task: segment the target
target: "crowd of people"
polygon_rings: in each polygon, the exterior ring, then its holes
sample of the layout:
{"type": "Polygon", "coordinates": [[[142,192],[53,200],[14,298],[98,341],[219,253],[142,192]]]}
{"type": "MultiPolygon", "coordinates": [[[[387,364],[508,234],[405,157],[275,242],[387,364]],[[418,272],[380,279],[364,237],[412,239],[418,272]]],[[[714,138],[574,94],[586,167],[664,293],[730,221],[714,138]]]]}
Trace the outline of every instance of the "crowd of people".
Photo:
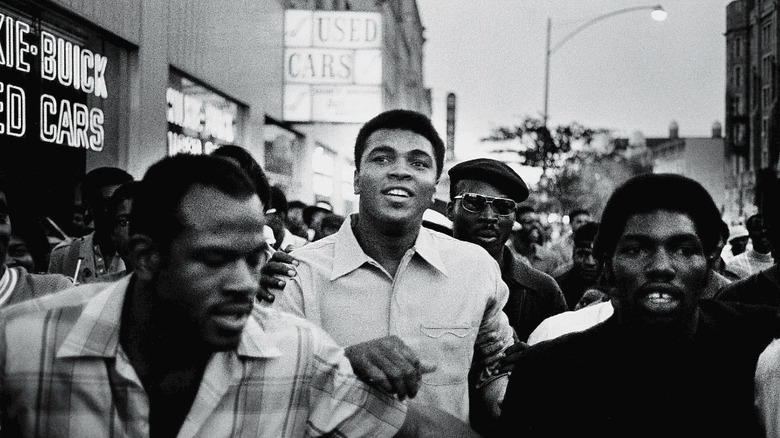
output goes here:
{"type": "Polygon", "coordinates": [[[270,185],[262,168],[245,148],[226,144],[208,155],[177,155],[159,160],[138,181],[120,168],[98,168],[87,173],[81,185],[84,207],[76,234],[51,243],[37,218],[26,214],[0,189],[0,436],[52,436],[461,437],[676,436],[780,437],[780,284],[775,257],[780,249],[780,181],[766,188],[761,213],[747,219],[744,226],[725,224],[709,193],[698,183],[681,175],[651,174],[633,177],[615,190],[599,217],[582,208],[568,212],[568,230],[555,239],[548,239],[539,213],[528,203],[529,187],[508,164],[484,157],[451,166],[447,227],[426,221],[444,168],[445,145],[427,117],[411,110],[390,110],[364,123],[353,146],[358,212],[342,217],[323,199],[311,204],[288,199],[282,187],[270,185]]]}

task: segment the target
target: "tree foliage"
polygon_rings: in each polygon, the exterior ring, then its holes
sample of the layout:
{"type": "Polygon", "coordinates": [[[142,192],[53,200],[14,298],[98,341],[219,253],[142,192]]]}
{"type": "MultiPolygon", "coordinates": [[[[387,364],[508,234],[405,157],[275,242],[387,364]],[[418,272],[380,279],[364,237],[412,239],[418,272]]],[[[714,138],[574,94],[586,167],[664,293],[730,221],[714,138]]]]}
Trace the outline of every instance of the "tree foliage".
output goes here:
{"type": "Polygon", "coordinates": [[[527,166],[540,167],[544,170],[558,167],[571,151],[574,143],[580,143],[584,145],[589,145],[596,135],[607,131],[587,128],[575,122],[568,125],[559,125],[552,133],[540,118],[526,117],[519,125],[512,127],[496,127],[489,136],[481,140],[488,142],[504,142],[516,140],[520,142],[519,148],[511,148],[520,155],[520,163],[527,166]]]}
{"type": "Polygon", "coordinates": [[[517,162],[523,165],[542,168],[542,176],[536,188],[532,192],[530,201],[538,210],[565,214],[575,208],[586,208],[598,218],[608,197],[617,186],[632,176],[653,171],[646,154],[631,154],[627,139],[610,138],[607,147],[591,147],[596,136],[609,136],[608,130],[587,128],[576,122],[556,127],[553,134],[544,125],[542,120],[527,116],[518,126],[497,128],[487,137],[483,138],[483,142],[500,143],[513,142],[512,146],[493,148],[492,152],[505,152],[510,151],[519,155],[517,162]]]}

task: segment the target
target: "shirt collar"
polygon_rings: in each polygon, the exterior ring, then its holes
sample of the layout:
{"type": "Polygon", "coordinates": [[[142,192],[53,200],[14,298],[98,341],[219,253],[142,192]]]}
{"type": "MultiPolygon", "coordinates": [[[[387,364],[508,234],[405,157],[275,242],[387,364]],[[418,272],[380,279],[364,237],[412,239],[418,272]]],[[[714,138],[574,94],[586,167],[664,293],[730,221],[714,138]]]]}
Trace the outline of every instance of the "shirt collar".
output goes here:
{"type": "Polygon", "coordinates": [[[269,358],[281,356],[281,351],[261,325],[260,323],[268,320],[270,310],[263,308],[260,304],[256,302],[253,309],[252,314],[245,327],[237,349],[237,353],[239,357],[257,358],[269,358]]]}
{"type": "MultiPolygon", "coordinates": [[[[330,279],[332,281],[355,270],[366,263],[377,263],[364,252],[357,240],[352,228],[352,219],[357,215],[351,215],[346,218],[338,232],[334,234],[334,259],[330,279]]],[[[414,246],[411,250],[415,251],[422,259],[447,276],[447,270],[431,231],[421,226],[414,246]]]]}
{"type": "MultiPolygon", "coordinates": [[[[132,275],[129,275],[113,283],[88,301],[57,353],[57,357],[98,357],[111,358],[116,356],[119,342],[119,334],[122,309],[132,275]]],[[[255,304],[255,308],[244,329],[237,350],[238,356],[254,358],[271,357],[279,357],[281,353],[277,346],[272,343],[258,322],[264,316],[259,304],[255,304]]]]}

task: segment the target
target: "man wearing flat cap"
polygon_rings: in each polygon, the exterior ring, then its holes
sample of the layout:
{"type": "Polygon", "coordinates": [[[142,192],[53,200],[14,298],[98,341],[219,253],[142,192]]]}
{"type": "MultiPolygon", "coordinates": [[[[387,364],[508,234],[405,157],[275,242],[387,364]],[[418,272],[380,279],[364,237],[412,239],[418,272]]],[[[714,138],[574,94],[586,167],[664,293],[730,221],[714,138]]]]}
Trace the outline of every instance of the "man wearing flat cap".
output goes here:
{"type": "MultiPolygon", "coordinates": [[[[480,158],[459,163],[450,169],[450,202],[447,209],[449,219],[453,222],[453,237],[480,245],[498,262],[502,279],[509,289],[509,299],[503,309],[519,340],[525,342],[533,329],[544,319],[567,310],[565,299],[558,285],[552,277],[534,268],[526,262],[516,257],[506,245],[514,223],[517,203],[524,201],[529,195],[528,188],[519,175],[505,163],[492,159],[480,158]]],[[[472,423],[477,430],[485,434],[489,432],[488,418],[478,407],[478,401],[472,398],[472,423]]]]}
{"type": "Polygon", "coordinates": [[[503,280],[509,287],[509,299],[504,309],[519,339],[525,341],[532,330],[545,318],[567,310],[565,300],[559,287],[552,277],[532,267],[526,262],[514,256],[506,244],[515,220],[515,210],[518,203],[526,200],[530,192],[521,177],[505,163],[492,159],[480,158],[459,163],[450,169],[450,202],[447,210],[449,219],[453,222],[453,236],[457,239],[474,243],[482,247],[498,262],[503,280]]]}

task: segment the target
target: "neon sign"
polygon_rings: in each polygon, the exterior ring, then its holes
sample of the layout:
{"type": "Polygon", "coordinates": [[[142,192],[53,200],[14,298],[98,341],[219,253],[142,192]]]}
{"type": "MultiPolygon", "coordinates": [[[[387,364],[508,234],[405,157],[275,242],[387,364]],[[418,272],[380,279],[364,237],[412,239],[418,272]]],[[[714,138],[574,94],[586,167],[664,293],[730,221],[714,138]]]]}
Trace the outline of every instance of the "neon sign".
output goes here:
{"type": "Polygon", "coordinates": [[[105,76],[110,61],[104,55],[45,30],[36,33],[31,23],[5,13],[0,13],[0,72],[5,71],[0,86],[0,134],[15,137],[24,137],[31,133],[44,143],[80,148],[98,152],[103,150],[105,143],[104,123],[106,118],[99,102],[109,97],[109,87],[105,76]],[[47,82],[57,86],[56,91],[51,87],[43,87],[47,82]],[[38,86],[29,86],[32,78],[37,80],[38,86]],[[37,109],[37,120],[29,120],[34,117],[37,109]],[[32,128],[39,132],[27,132],[32,128]]]}
{"type": "Polygon", "coordinates": [[[238,130],[240,109],[239,104],[190,79],[186,78],[174,71],[171,71],[166,97],[168,108],[167,112],[168,130],[168,143],[169,155],[180,153],[187,153],[194,154],[209,153],[221,145],[235,142],[238,130]]]}

